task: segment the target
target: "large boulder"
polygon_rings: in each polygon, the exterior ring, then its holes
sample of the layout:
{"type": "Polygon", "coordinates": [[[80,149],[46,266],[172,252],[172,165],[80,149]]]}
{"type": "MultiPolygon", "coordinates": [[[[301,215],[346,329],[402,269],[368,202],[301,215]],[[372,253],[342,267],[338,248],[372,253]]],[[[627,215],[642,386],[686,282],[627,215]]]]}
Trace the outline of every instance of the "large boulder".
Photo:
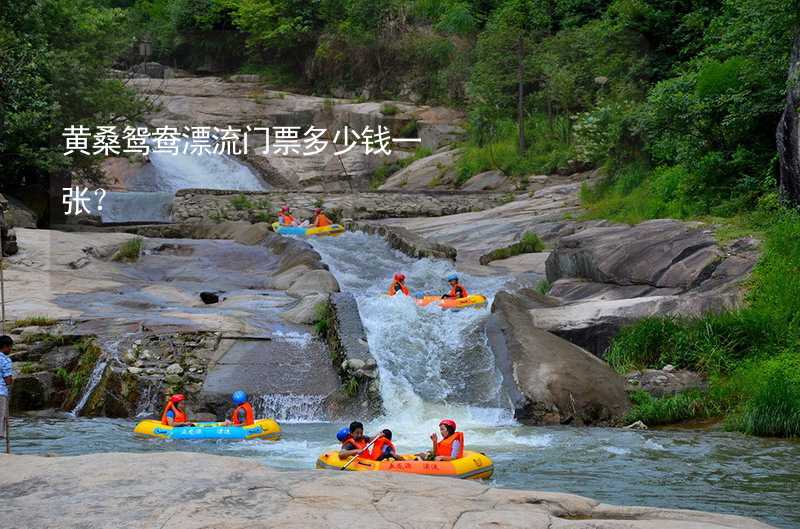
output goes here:
{"type": "Polygon", "coordinates": [[[666,219],[649,221],[633,226],[618,224],[589,226],[570,235],[558,239],[546,262],[547,279],[553,283],[548,293],[560,305],[535,307],[530,311],[534,325],[563,337],[599,356],[604,354],[611,340],[621,328],[645,317],[670,315],[693,316],[733,309],[743,301],[741,282],[748,276],[758,258],[759,242],[751,238],[742,238],[723,247],[717,242],[711,230],[698,225],[666,219]]]}
{"type": "Polygon", "coordinates": [[[522,421],[537,424],[607,424],[616,422],[629,407],[624,381],[606,363],[579,347],[553,334],[535,327],[530,315],[528,303],[521,298],[501,291],[495,298],[492,308],[493,317],[487,330],[490,344],[504,373],[508,392],[514,402],[517,418],[522,421]]]}
{"type": "Polygon", "coordinates": [[[50,406],[54,394],[53,379],[53,375],[48,372],[38,372],[30,374],[23,374],[15,377],[11,392],[10,407],[12,411],[16,411],[39,410],[50,406]]]}
{"type": "Polygon", "coordinates": [[[800,204],[800,35],[797,36],[792,54],[788,78],[788,88],[785,109],[778,125],[776,133],[777,147],[780,159],[780,166],[779,185],[784,196],[795,204],[800,204]]]}
{"type": "Polygon", "coordinates": [[[314,324],[317,318],[317,307],[322,303],[327,301],[328,295],[323,293],[311,294],[303,297],[292,307],[283,311],[280,316],[287,321],[298,324],[314,324]]]}
{"type": "Polygon", "coordinates": [[[392,189],[415,190],[426,189],[454,182],[455,178],[455,162],[460,156],[462,151],[458,149],[452,149],[416,160],[405,168],[393,174],[379,189],[383,190],[392,189]]]}
{"type": "Polygon", "coordinates": [[[439,480],[424,476],[387,472],[323,472],[311,470],[289,472],[273,469],[247,458],[196,453],[159,451],[147,453],[99,453],[73,457],[4,456],[0,484],[3,495],[0,526],[12,528],[151,528],[174,529],[279,527],[289,529],[384,529],[390,527],[472,529],[476,528],[577,529],[771,529],[767,525],[752,519],[729,515],[649,507],[622,507],[564,493],[508,490],[469,480],[439,480]],[[155,468],[159,477],[153,480],[155,468]]]}
{"type": "Polygon", "coordinates": [[[312,294],[339,292],[340,288],[338,282],[331,272],[327,270],[312,270],[305,273],[294,282],[287,292],[288,295],[299,298],[312,294]]]}

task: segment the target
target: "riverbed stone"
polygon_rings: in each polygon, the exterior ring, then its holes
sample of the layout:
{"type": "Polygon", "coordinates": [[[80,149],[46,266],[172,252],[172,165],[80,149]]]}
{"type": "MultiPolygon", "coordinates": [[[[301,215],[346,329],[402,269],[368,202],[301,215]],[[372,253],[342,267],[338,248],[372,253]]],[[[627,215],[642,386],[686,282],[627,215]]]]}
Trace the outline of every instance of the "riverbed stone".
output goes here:
{"type": "Polygon", "coordinates": [[[407,190],[413,190],[428,189],[451,183],[455,180],[455,163],[462,153],[462,149],[452,149],[416,160],[406,167],[390,176],[385,183],[381,185],[379,189],[384,190],[400,189],[407,190]]]}
{"type": "Polygon", "coordinates": [[[662,370],[652,369],[645,369],[628,373],[625,376],[628,391],[643,390],[655,397],[665,397],[689,390],[706,390],[708,386],[707,381],[698,373],[687,370],[677,369],[667,364],[662,370]]]}
{"type": "Polygon", "coordinates": [[[73,457],[9,456],[3,459],[4,472],[0,473],[0,488],[4,496],[0,526],[33,528],[58,527],[66,529],[91,528],[230,529],[269,527],[292,529],[381,529],[394,527],[474,529],[494,527],[514,529],[770,529],[768,525],[747,518],[694,511],[647,507],[621,507],[570,494],[493,488],[488,484],[458,480],[446,480],[421,476],[374,472],[279,471],[243,458],[184,452],[102,453],[73,457]],[[153,468],[158,468],[158,479],[152,479],[153,468]]]}
{"type": "Polygon", "coordinates": [[[179,375],[183,374],[184,370],[181,365],[177,363],[173,363],[166,368],[165,371],[168,375],[179,375]]]}

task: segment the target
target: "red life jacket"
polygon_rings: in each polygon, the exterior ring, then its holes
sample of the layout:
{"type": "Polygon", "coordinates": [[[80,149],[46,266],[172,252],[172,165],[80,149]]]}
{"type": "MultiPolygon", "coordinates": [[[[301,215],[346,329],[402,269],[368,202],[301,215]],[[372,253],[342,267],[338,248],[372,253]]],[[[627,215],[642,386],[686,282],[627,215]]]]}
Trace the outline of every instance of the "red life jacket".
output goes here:
{"type": "Polygon", "coordinates": [[[383,437],[376,440],[368,454],[366,458],[373,460],[377,460],[383,453],[386,446],[391,447],[391,452],[396,453],[396,449],[392,442],[388,438],[383,437]]]}
{"type": "Polygon", "coordinates": [[[403,292],[404,295],[409,296],[410,294],[409,289],[402,283],[395,281],[390,286],[388,290],[388,295],[393,296],[399,291],[403,292]]]}
{"type": "Polygon", "coordinates": [[[455,432],[454,434],[436,444],[436,456],[452,457],[452,443],[457,440],[460,444],[460,448],[458,453],[456,459],[463,457],[464,445],[464,437],[463,432],[455,432]]]}
{"type": "Polygon", "coordinates": [[[296,220],[293,216],[287,213],[288,214],[284,214],[279,217],[279,223],[286,226],[294,224],[296,220]]]}
{"type": "Polygon", "coordinates": [[[161,422],[165,425],[169,425],[168,419],[167,415],[168,411],[172,410],[174,414],[173,423],[180,423],[187,422],[187,417],[185,413],[177,408],[170,400],[165,407],[161,418],[161,422]]]}
{"type": "Polygon", "coordinates": [[[231,419],[234,425],[238,425],[242,424],[239,420],[239,414],[240,410],[245,410],[245,420],[244,425],[250,425],[254,424],[254,412],[252,406],[249,402],[245,402],[234,409],[231,419]]]}
{"type": "Polygon", "coordinates": [[[468,297],[468,293],[466,289],[460,284],[456,284],[456,285],[452,287],[448,295],[448,297],[457,299],[464,298],[468,297]],[[460,290],[460,295],[459,293],[460,290]]]}

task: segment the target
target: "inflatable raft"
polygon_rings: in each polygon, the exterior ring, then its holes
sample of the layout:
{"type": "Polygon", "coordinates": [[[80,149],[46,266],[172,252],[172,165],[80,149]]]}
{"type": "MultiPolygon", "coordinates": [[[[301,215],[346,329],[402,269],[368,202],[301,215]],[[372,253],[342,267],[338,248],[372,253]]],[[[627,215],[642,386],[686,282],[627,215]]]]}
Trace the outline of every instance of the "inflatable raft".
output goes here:
{"type": "Polygon", "coordinates": [[[485,306],[487,302],[487,298],[485,296],[478,294],[474,294],[466,297],[457,299],[449,298],[442,299],[441,296],[423,296],[425,297],[415,299],[417,305],[421,306],[436,305],[443,309],[479,308],[485,306]]]}
{"type": "Polygon", "coordinates": [[[281,430],[277,422],[272,419],[257,419],[253,425],[241,426],[226,425],[221,422],[205,422],[197,423],[193,426],[174,427],[162,424],[160,420],[142,420],[136,425],[134,432],[138,434],[164,438],[186,440],[199,440],[212,439],[235,440],[256,439],[275,440],[279,439],[281,430]]]}
{"type": "Polygon", "coordinates": [[[277,233],[284,235],[296,235],[309,237],[312,236],[337,236],[345,231],[344,225],[334,224],[328,226],[322,227],[284,226],[276,222],[272,224],[273,230],[277,233]]]}
{"type": "MultiPolygon", "coordinates": [[[[414,461],[411,455],[401,456],[403,460],[391,461],[393,460],[377,461],[358,458],[347,467],[347,471],[375,471],[396,472],[437,476],[451,477],[463,479],[488,479],[493,473],[493,464],[491,459],[482,453],[469,451],[464,451],[464,458],[448,461],[414,461]]],[[[320,469],[341,470],[351,458],[340,458],[338,451],[331,451],[323,454],[317,459],[316,468],[320,469]]]]}

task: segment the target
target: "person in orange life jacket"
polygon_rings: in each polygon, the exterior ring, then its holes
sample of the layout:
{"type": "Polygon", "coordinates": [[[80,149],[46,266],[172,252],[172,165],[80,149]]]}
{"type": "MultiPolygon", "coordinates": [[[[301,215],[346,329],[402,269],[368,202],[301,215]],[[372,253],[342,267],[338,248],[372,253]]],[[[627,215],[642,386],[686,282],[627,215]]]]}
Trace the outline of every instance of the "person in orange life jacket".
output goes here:
{"type": "Polygon", "coordinates": [[[238,390],[232,394],[232,400],[236,407],[230,415],[230,419],[225,420],[225,425],[244,426],[252,425],[255,422],[253,406],[249,403],[247,394],[243,390],[238,390]]]}
{"type": "MultiPolygon", "coordinates": [[[[372,440],[372,438],[363,435],[364,430],[361,422],[355,421],[350,424],[348,430],[350,434],[345,436],[339,453],[339,458],[349,458],[358,455],[363,449],[367,447],[372,440]]],[[[366,451],[360,455],[365,458],[369,458],[369,451],[366,451]]],[[[383,436],[382,432],[378,437],[383,436]]]]}
{"type": "Polygon", "coordinates": [[[442,299],[452,298],[456,299],[465,298],[469,295],[466,289],[459,283],[459,277],[455,274],[450,274],[447,278],[448,283],[450,284],[451,288],[450,293],[442,295],[442,299]]]}
{"type": "Polygon", "coordinates": [[[439,425],[439,429],[442,439],[440,442],[436,433],[431,434],[431,438],[433,445],[433,451],[417,454],[417,457],[427,460],[444,461],[448,461],[462,458],[464,449],[464,439],[463,432],[456,432],[456,423],[451,419],[443,419],[439,425]]]}
{"type": "Polygon", "coordinates": [[[175,394],[170,397],[162,413],[161,420],[162,424],[175,427],[190,426],[194,426],[194,424],[189,422],[184,408],[185,396],[182,394],[175,394]]]}
{"type": "Polygon", "coordinates": [[[324,227],[332,225],[333,223],[324,213],[321,208],[316,208],[314,212],[313,223],[314,227],[324,227]]]}
{"type": "Polygon", "coordinates": [[[278,218],[279,224],[286,226],[293,226],[297,225],[297,221],[294,216],[291,215],[291,211],[288,205],[284,205],[281,209],[278,218]]]}
{"type": "Polygon", "coordinates": [[[388,295],[393,296],[398,292],[402,292],[406,296],[410,295],[409,289],[405,285],[406,276],[401,273],[395,273],[393,279],[393,281],[390,286],[388,290],[388,295]]]}
{"type": "Polygon", "coordinates": [[[381,431],[382,436],[377,439],[371,450],[369,458],[378,461],[382,461],[388,459],[393,459],[397,460],[402,458],[397,453],[396,447],[394,445],[391,441],[392,437],[392,432],[388,428],[381,431]]]}

